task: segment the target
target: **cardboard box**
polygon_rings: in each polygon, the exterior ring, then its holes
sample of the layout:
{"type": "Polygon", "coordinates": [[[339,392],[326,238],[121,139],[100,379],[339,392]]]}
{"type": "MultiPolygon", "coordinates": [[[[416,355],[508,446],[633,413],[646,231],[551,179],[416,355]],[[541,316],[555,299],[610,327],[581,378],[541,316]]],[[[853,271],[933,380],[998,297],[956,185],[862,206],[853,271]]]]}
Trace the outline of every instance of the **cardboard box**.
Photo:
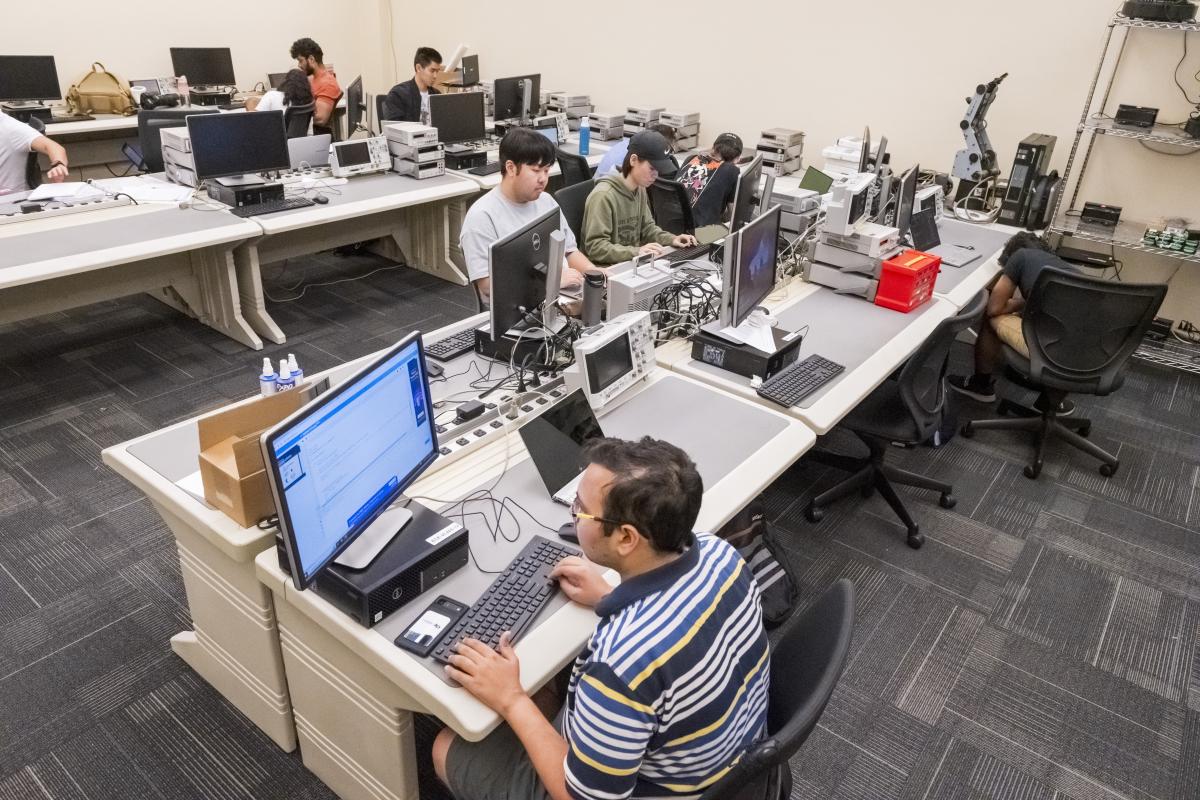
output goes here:
{"type": "Polygon", "coordinates": [[[269,487],[260,445],[261,433],[299,409],[311,397],[311,387],[307,385],[296,389],[260,398],[198,420],[198,431],[201,450],[199,464],[206,501],[245,528],[277,512],[269,487]]]}

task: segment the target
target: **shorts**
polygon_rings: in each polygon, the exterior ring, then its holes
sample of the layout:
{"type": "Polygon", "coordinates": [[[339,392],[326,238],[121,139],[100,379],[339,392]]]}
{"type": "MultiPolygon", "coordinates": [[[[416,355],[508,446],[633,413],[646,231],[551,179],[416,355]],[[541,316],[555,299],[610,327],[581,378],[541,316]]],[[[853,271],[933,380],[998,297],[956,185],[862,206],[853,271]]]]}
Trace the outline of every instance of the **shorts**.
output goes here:
{"type": "Polygon", "coordinates": [[[989,318],[990,325],[1001,341],[1018,352],[1026,358],[1030,357],[1022,329],[1022,317],[1017,314],[1007,314],[989,318]]]}
{"type": "MultiPolygon", "coordinates": [[[[456,736],[453,740],[446,757],[446,771],[450,789],[456,800],[550,800],[550,796],[541,781],[524,747],[517,736],[507,724],[503,723],[480,742],[470,742],[456,736]]],[[[561,730],[562,709],[554,721],[556,729],[561,730]]]]}

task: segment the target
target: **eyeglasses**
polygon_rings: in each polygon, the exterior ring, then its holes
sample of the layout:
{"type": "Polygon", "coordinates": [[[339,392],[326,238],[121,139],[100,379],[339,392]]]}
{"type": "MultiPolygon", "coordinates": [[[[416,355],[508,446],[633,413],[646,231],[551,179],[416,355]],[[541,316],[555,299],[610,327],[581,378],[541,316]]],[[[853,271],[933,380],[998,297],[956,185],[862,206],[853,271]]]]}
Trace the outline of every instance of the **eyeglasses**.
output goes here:
{"type": "Polygon", "coordinates": [[[570,508],[570,513],[574,519],[576,526],[580,519],[587,519],[611,525],[622,525],[620,522],[591,514],[581,511],[578,497],[576,497],[570,508]]]}

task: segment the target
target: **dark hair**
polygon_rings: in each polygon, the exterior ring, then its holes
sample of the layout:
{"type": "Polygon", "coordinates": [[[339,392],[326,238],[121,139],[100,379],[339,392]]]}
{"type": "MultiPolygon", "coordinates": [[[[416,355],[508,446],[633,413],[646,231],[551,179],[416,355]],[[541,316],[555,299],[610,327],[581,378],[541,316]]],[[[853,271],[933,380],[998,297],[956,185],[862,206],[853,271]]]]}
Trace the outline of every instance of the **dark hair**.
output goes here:
{"type": "Polygon", "coordinates": [[[499,145],[498,159],[502,166],[501,171],[502,176],[507,174],[506,165],[508,161],[512,161],[519,172],[520,166],[531,165],[543,167],[553,165],[556,159],[556,147],[544,136],[529,128],[514,127],[505,134],[499,145]]]}
{"type": "Polygon", "coordinates": [[[677,135],[677,130],[672,126],[664,124],[653,124],[648,127],[649,130],[659,133],[666,138],[668,144],[673,145],[677,135]]]}
{"type": "Polygon", "coordinates": [[[1016,252],[1022,249],[1037,249],[1052,253],[1052,249],[1047,241],[1036,233],[1021,231],[1011,237],[1004,246],[998,260],[1001,267],[1005,266],[1009,258],[1016,252]]]}
{"type": "Polygon", "coordinates": [[[291,45],[290,54],[293,59],[306,58],[310,56],[319,64],[323,64],[323,50],[313,39],[306,37],[297,40],[291,45]]]}
{"type": "Polygon", "coordinates": [[[280,91],[284,94],[285,103],[290,106],[305,105],[312,103],[314,98],[308,78],[304,71],[299,69],[291,69],[286,74],[280,85],[280,91]]]}
{"type": "Polygon", "coordinates": [[[715,139],[712,149],[713,154],[717,155],[722,161],[734,161],[741,156],[743,149],[743,143],[739,136],[733,133],[722,133],[715,139]]]}
{"type": "Polygon", "coordinates": [[[429,47],[419,47],[416,51],[414,57],[414,65],[423,68],[428,66],[432,63],[436,63],[440,64],[444,61],[441,55],[436,49],[429,47]]]}
{"type": "MultiPolygon", "coordinates": [[[[593,440],[585,446],[584,457],[589,464],[597,464],[614,473],[614,479],[608,486],[601,515],[605,518],[635,527],[658,552],[683,552],[690,539],[702,502],[703,483],[694,463],[684,451],[664,441],[644,437],[637,441],[604,438],[593,440]]],[[[606,537],[618,526],[601,522],[606,537]]]]}

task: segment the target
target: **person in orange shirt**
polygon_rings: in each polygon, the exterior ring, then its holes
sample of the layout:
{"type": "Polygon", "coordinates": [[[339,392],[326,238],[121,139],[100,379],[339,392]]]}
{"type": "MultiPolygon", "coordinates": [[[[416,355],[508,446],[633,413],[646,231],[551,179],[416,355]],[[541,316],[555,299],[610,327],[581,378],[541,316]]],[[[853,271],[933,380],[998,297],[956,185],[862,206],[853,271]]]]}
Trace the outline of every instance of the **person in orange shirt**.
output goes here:
{"type": "Polygon", "coordinates": [[[297,40],[292,44],[290,52],[292,58],[296,59],[297,66],[308,74],[315,103],[313,119],[313,134],[332,133],[331,126],[335,106],[342,93],[334,73],[323,65],[323,50],[313,39],[305,37],[297,40]]]}

